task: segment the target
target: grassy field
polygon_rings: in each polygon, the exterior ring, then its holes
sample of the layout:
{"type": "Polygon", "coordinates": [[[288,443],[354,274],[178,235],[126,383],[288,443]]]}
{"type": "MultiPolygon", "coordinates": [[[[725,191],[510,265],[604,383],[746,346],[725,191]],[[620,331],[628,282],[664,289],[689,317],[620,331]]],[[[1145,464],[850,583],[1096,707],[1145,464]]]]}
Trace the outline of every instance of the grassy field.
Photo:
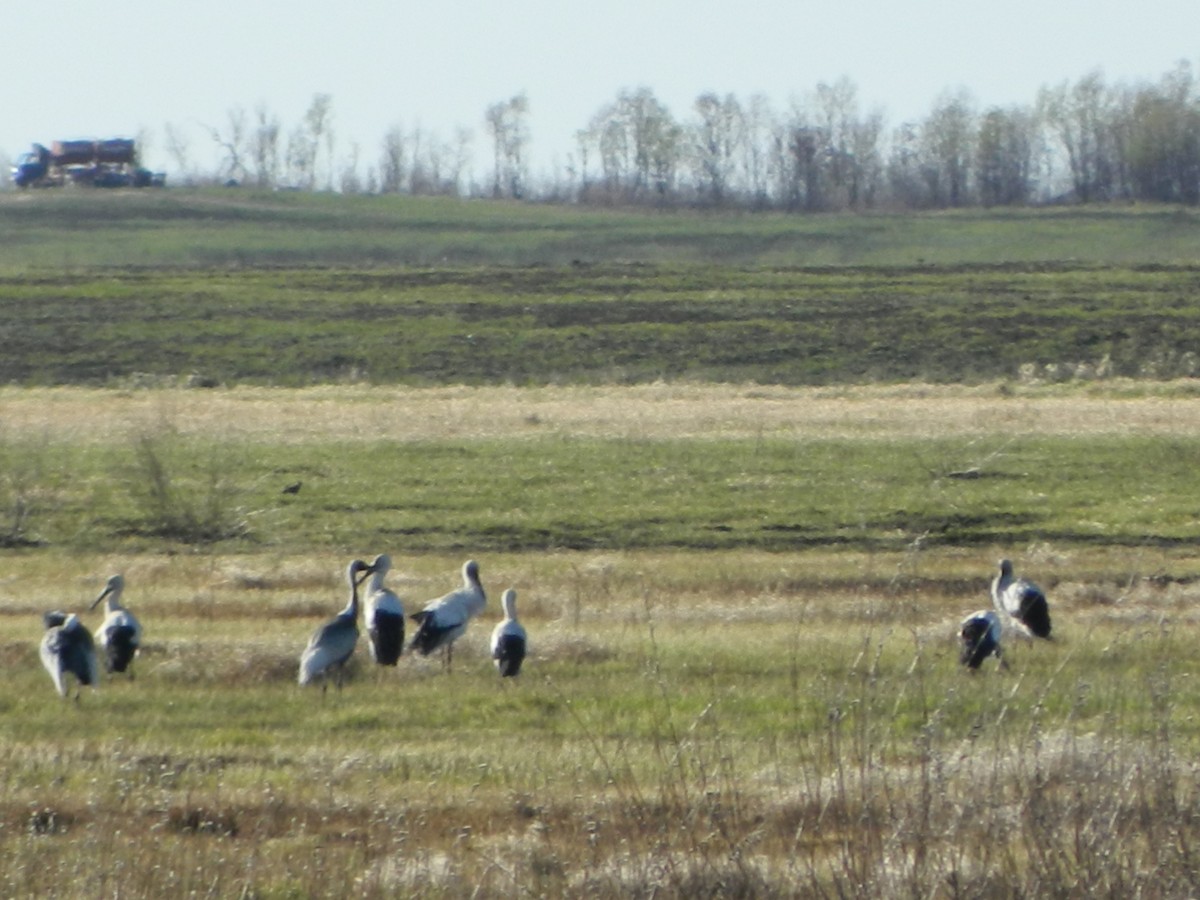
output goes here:
{"type": "Polygon", "coordinates": [[[898,551],[915,542],[962,547],[1047,541],[1069,545],[1186,546],[1198,537],[1193,491],[1200,398],[1190,381],[1162,384],[1108,383],[1108,389],[919,386],[830,390],[661,384],[634,388],[365,388],[110,391],[79,389],[8,389],[0,393],[5,418],[0,447],[7,471],[0,485],[0,533],[13,548],[47,546],[135,552],[198,542],[233,554],[264,546],[296,551],[392,544],[412,553],[684,548],[788,551],[800,547],[898,551]],[[299,494],[281,492],[299,481],[299,494]]]}
{"type": "Polygon", "coordinates": [[[8,326],[0,376],[6,384],[123,386],[191,379],[202,384],[300,386],[331,383],[520,385],[645,383],[663,379],[787,385],[909,381],[972,382],[1025,378],[1179,377],[1199,371],[1200,314],[1192,300],[1200,284],[1200,267],[1178,266],[1144,269],[1114,266],[846,268],[828,269],[606,264],[602,265],[364,270],[90,270],[78,275],[0,275],[8,326]]]}
{"type": "Polygon", "coordinates": [[[132,195],[79,193],[0,195],[0,559],[0,896],[155,897],[1191,897],[1200,882],[1196,636],[1200,388],[1196,381],[1197,215],[1188,209],[1053,210],[897,217],[712,216],[411,200],[167,191],[132,195]],[[394,587],[412,609],[454,586],[464,559],[479,560],[490,606],[460,642],[451,674],[433,657],[379,671],[360,645],[344,691],[300,690],[297,659],[312,629],[343,606],[348,559],[391,554],[394,587]],[[78,701],[57,699],[36,655],[44,610],[81,611],[118,570],[147,635],[134,680],[111,678],[78,701]],[[966,674],[957,662],[956,623],[989,602],[986,585],[1003,555],[1049,590],[1055,641],[1005,641],[1009,669],[966,674]],[[510,585],[532,639],[531,658],[517,683],[501,683],[487,658],[486,639],[510,585]]]}
{"type": "Polygon", "coordinates": [[[1025,377],[1175,377],[1196,374],[1200,324],[1195,302],[1200,221],[1194,211],[1155,209],[1047,210],[896,217],[707,216],[389,198],[345,198],[174,191],[113,197],[71,192],[0,196],[0,287],[6,323],[0,383],[116,385],[194,376],[201,383],[301,386],[339,382],[386,384],[606,384],[682,380],[799,385],[905,381],[978,382],[1025,377]]]}
{"type": "Polygon", "coordinates": [[[413,197],[360,197],[225,190],[160,192],[58,192],[0,193],[0,270],[70,272],[102,267],[221,269],[232,267],[336,267],[358,269],[402,267],[570,265],[622,262],[804,267],[1040,264],[1068,262],[1124,266],[1195,264],[1200,214],[1192,208],[1137,206],[965,211],[926,214],[821,215],[735,214],[610,209],[413,197]]]}
{"type": "Polygon", "coordinates": [[[0,598],[5,800],[0,816],[3,892],[11,895],[242,896],[674,895],[683,896],[1112,894],[1185,897],[1194,879],[1196,710],[1200,704],[1189,647],[1196,627],[1195,507],[1189,487],[1200,409],[1190,384],[1113,383],[1100,389],[945,387],[805,389],[687,385],[632,388],[334,388],[216,391],[6,390],[1,398],[10,457],[42,461],[26,477],[30,533],[46,544],[8,550],[0,598]],[[404,658],[396,671],[373,670],[361,647],[352,679],[340,695],[295,687],[296,660],[310,631],[345,601],[340,574],[348,557],[385,551],[396,559],[395,587],[413,606],[450,588],[466,555],[480,559],[491,608],[462,641],[449,676],[431,659],[404,658]],[[40,611],[57,605],[79,610],[118,569],[148,633],[136,681],[111,680],[78,703],[57,700],[36,658],[40,611]],[[967,676],[956,663],[955,623],[987,602],[986,583],[1002,553],[1051,590],[1056,642],[1009,645],[1010,671],[967,676]],[[209,489],[247,530],[209,544],[157,531],[139,447],[144,434],[180,494],[163,502],[177,514],[209,489]],[[513,585],[534,651],[518,684],[500,684],[484,651],[501,589],[513,585]]]}

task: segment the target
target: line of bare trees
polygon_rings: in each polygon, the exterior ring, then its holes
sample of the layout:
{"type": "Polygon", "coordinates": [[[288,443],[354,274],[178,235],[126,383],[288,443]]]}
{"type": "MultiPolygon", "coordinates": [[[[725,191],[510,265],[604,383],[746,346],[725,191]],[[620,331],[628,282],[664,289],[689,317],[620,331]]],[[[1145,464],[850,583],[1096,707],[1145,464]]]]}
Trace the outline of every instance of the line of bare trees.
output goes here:
{"type": "MultiPolygon", "coordinates": [[[[300,122],[289,131],[266,108],[230,110],[226,123],[206,129],[221,155],[220,170],[208,179],[268,187],[367,193],[445,194],[562,202],[816,211],[937,208],[1126,200],[1200,204],[1200,88],[1190,65],[1182,62],[1156,81],[1130,85],[1108,83],[1099,71],[1040,91],[1030,105],[979,109],[965,89],[944,93],[924,118],[889,128],[882,110],[863,110],[855,84],[848,79],[818,86],[780,111],[763,96],[701,94],[684,117],[676,117],[648,87],[621,91],[576,133],[573,149],[559,172],[531,172],[530,101],[523,93],[488,107],[483,118],[491,150],[488,176],[475,180],[473,133],[460,127],[449,141],[419,128],[392,127],[384,136],[374,162],[366,161],[357,143],[337,156],[331,96],[317,94],[300,122]]],[[[179,131],[167,126],[167,149],[181,171],[190,171],[189,147],[179,131]]]]}

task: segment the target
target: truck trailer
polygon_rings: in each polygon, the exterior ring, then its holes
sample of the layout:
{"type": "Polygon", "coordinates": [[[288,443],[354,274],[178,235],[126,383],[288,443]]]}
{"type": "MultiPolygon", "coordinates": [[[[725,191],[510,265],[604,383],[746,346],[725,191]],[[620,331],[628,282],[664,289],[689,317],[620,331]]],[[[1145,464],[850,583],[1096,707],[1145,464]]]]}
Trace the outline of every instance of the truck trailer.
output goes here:
{"type": "Polygon", "coordinates": [[[20,188],[77,185],[96,187],[160,187],[165,185],[165,174],[152,172],[139,165],[135,140],[123,138],[113,138],[102,140],[82,140],[54,141],[49,148],[41,144],[33,144],[31,150],[19,156],[12,168],[12,180],[20,188]]]}

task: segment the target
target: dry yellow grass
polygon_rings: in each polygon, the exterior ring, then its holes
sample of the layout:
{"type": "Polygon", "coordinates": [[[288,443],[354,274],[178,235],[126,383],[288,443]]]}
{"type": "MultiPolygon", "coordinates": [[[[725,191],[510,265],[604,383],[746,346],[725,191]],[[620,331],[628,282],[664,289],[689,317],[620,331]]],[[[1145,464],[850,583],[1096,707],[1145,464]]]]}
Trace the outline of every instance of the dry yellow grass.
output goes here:
{"type": "Polygon", "coordinates": [[[422,389],[358,386],[327,386],[304,389],[243,388],[208,390],[160,389],[0,388],[0,429],[5,433],[104,443],[125,440],[131,431],[165,423],[185,435],[227,435],[243,440],[293,444],[342,438],[347,441],[473,439],[551,434],[656,439],[763,437],[889,439],[929,436],[969,438],[1006,432],[1027,435],[1200,434],[1200,399],[1191,383],[1147,386],[1109,382],[1102,388],[1011,388],[1007,386],[918,385],[799,388],[747,385],[672,384],[590,387],[439,387],[422,389]]]}

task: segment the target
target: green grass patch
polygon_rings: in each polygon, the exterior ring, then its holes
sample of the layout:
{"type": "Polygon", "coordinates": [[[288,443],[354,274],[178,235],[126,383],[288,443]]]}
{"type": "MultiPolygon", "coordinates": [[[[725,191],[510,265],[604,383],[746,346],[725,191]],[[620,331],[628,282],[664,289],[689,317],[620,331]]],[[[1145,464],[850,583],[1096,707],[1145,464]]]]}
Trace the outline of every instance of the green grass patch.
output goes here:
{"type": "Polygon", "coordinates": [[[152,195],[19,195],[0,200],[0,283],[9,331],[0,379],[19,384],[117,383],[198,375],[209,382],[297,385],[349,380],[389,384],[616,383],[676,379],[795,384],[914,380],[977,381],[1016,377],[1024,366],[1053,380],[1080,373],[1162,378],[1196,372],[1196,216],[1190,212],[1140,209],[1074,210],[852,217],[702,216],[389,198],[284,197],[237,193],[167,192],[152,195]]]}
{"type": "Polygon", "coordinates": [[[884,266],[1032,263],[1069,259],[1092,263],[1174,263],[1194,261],[1199,218],[1194,210],[1155,206],[816,216],[604,209],[435,198],[373,197],[174,189],[162,192],[46,192],[0,196],[0,269],[67,271],[90,267],[376,266],[582,264],[613,260],[649,263],[718,263],[723,265],[884,266]]]}
{"type": "Polygon", "coordinates": [[[140,433],[126,445],[8,444],[9,455],[29,454],[26,473],[7,490],[6,507],[20,509],[18,541],[99,549],[199,545],[333,548],[368,545],[402,546],[409,552],[505,552],[655,548],[785,550],[804,547],[897,551],[917,541],[927,545],[982,546],[1048,541],[1064,545],[1183,546],[1198,537],[1191,490],[1200,452],[1190,439],[1144,436],[996,438],[992,441],[935,438],[865,442],[833,439],[638,440],[553,436],[495,439],[311,444],[266,447],[229,438],[213,443],[140,433]],[[304,485],[297,495],[282,492],[294,480],[304,485]]]}
{"type": "Polygon", "coordinates": [[[1052,366],[1056,378],[1110,376],[1173,377],[1196,371],[1197,311],[1189,300],[1200,280],[1193,267],[1145,269],[1057,267],[1031,271],[1018,267],[812,270],[658,266],[567,267],[372,271],[126,271],[49,279],[17,275],[0,279],[11,326],[9,348],[0,368],[5,381],[28,384],[116,384],[199,373],[211,382],[292,385],[349,380],[386,384],[621,383],[669,379],[796,384],[878,381],[976,381],[1016,377],[1024,365],[1039,377],[1052,366]]]}

